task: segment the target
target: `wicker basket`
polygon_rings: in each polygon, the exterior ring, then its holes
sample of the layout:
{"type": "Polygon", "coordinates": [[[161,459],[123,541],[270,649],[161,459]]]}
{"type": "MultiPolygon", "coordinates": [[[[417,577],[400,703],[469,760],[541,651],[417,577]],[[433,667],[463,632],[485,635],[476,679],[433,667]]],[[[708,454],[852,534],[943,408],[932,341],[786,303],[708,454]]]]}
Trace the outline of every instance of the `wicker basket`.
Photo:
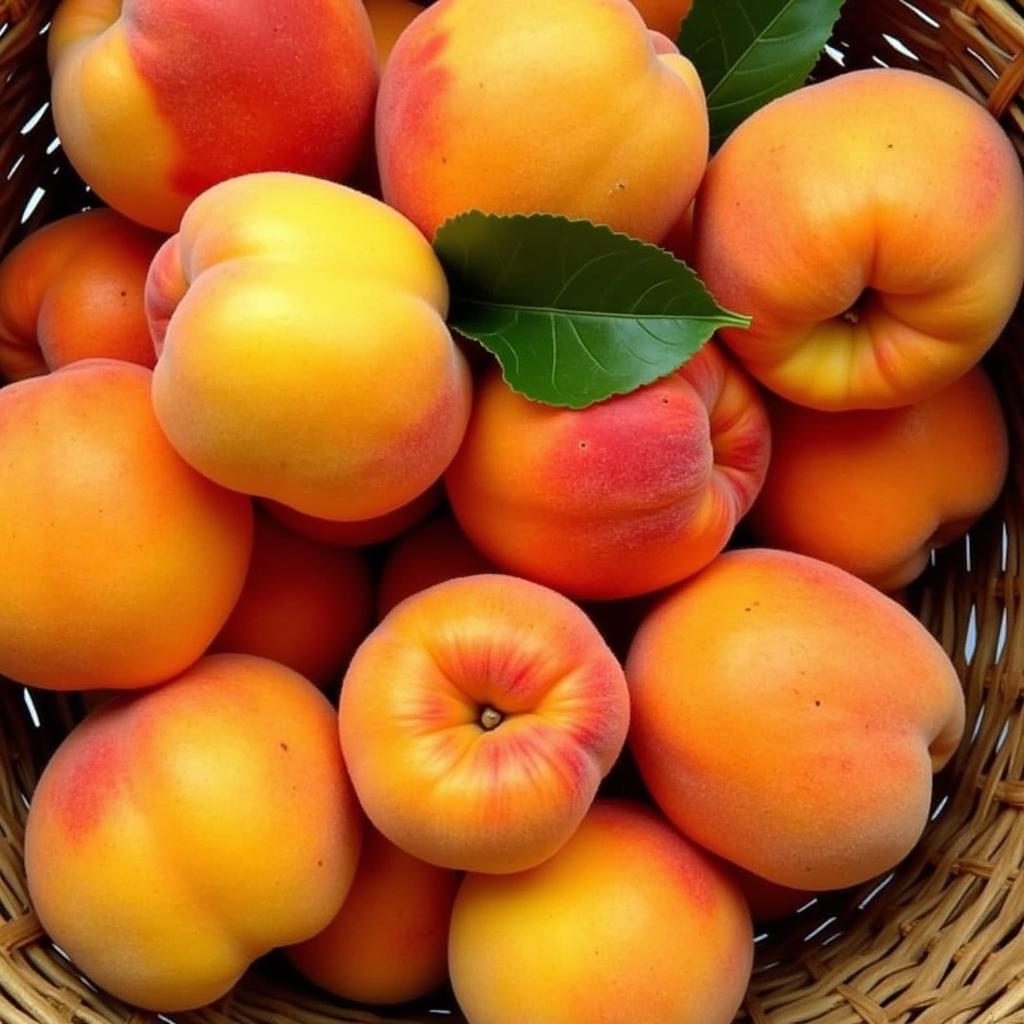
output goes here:
{"type": "MultiPolygon", "coordinates": [[[[1024,1024],[1024,630],[1022,571],[1024,539],[1024,310],[988,359],[1009,417],[1014,454],[1009,485],[998,507],[963,541],[943,551],[912,595],[913,607],[954,659],[967,693],[968,736],[950,768],[939,778],[933,820],[915,853],[892,874],[856,891],[820,899],[760,938],[754,979],[739,1019],[755,1024],[1024,1024]]],[[[47,757],[83,712],[78,697],[32,692],[0,684],[0,1023],[101,1024],[157,1020],[95,990],[44,937],[28,900],[21,850],[28,798],[47,757]]],[[[1001,121],[1024,157],[1024,6],[1016,0],[849,0],[819,75],[880,63],[922,69],[951,82],[984,103],[1001,121]]],[[[49,112],[44,30],[56,0],[0,0],[0,254],[37,225],[88,204],[88,194],[57,148],[49,112]]],[[[317,996],[270,957],[220,1004],[175,1018],[194,1022],[259,1024],[445,1020],[424,1009],[389,1017],[352,1009],[317,996]]]]}

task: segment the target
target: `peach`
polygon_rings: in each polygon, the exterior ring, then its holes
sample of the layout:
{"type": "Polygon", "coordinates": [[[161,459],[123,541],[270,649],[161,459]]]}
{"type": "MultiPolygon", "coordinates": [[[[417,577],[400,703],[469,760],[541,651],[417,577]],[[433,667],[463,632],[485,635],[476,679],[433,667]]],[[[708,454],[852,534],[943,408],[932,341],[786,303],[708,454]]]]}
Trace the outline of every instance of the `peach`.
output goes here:
{"type": "Polygon", "coordinates": [[[693,0],[631,0],[650,29],[661,33],[673,40],[678,37],[682,23],[690,12],[693,0]]]}
{"type": "Polygon", "coordinates": [[[224,624],[242,589],[252,546],[252,504],[242,496],[225,491],[191,469],[166,442],[153,413],[150,396],[152,374],[141,366],[110,360],[84,360],[48,375],[13,384],[0,391],[0,444],[5,454],[0,466],[0,565],[0,673],[25,684],[54,689],[135,688],[164,681],[199,658],[224,624]]]}
{"type": "Polygon", "coordinates": [[[130,222],[111,210],[98,209],[67,216],[31,234],[9,253],[0,265],[0,375],[12,381],[39,375],[81,359],[103,357],[129,361],[152,368],[156,358],[145,317],[144,287],[149,264],[162,240],[160,236],[130,222]]]}
{"type": "Polygon", "coordinates": [[[861,882],[892,868],[913,848],[927,823],[933,775],[950,759],[964,731],[964,699],[954,667],[935,639],[909,613],[861,580],[824,562],[786,552],[756,549],[728,553],[669,595],[642,625],[625,663],[632,701],[631,748],[651,795],[673,823],[707,849],[772,882],[796,889],[837,889],[861,882]]]}
{"type": "Polygon", "coordinates": [[[406,219],[377,200],[344,186],[297,175],[267,173],[237,178],[211,188],[189,207],[179,232],[162,247],[151,268],[147,288],[147,311],[159,355],[152,392],[157,416],[170,441],[191,465],[225,487],[282,503],[310,516],[335,520],[370,519],[392,511],[418,497],[441,476],[461,442],[472,402],[469,371],[446,326],[448,286],[434,251],[406,219]]]}
{"type": "Polygon", "coordinates": [[[560,594],[524,580],[493,574],[454,579],[418,593],[395,608],[358,648],[342,684],[339,712],[341,743],[359,800],[374,826],[407,853],[440,867],[502,873],[528,869],[555,853],[571,837],[623,746],[628,724],[628,696],[622,669],[584,613],[560,594]]]}
{"type": "Polygon", "coordinates": [[[460,577],[496,572],[495,567],[469,541],[449,516],[444,516],[421,525],[399,540],[388,556],[382,568],[378,588],[378,614],[381,619],[403,600],[436,584],[460,577]]]}
{"type": "Polygon", "coordinates": [[[726,329],[718,335],[763,384],[789,400],[823,410],[889,408],[920,401],[937,393],[971,368],[1001,333],[1015,306],[1024,278],[1024,176],[1013,146],[990,113],[963,92],[932,77],[910,71],[877,68],[847,74],[797,90],[765,106],[738,127],[711,161],[696,204],[693,249],[694,266],[721,304],[754,317],[750,330],[726,329]]]}
{"type": "Polygon", "coordinates": [[[279,503],[264,501],[264,506],[271,515],[294,532],[323,544],[338,545],[349,547],[371,546],[392,540],[417,524],[440,504],[444,496],[443,486],[439,483],[433,485],[420,495],[391,512],[365,520],[333,521],[306,515],[279,503]]]}
{"type": "Polygon", "coordinates": [[[31,803],[26,832],[26,869],[32,903],[45,930],[87,976],[107,992],[142,1008],[168,1012],[200,1007],[225,994],[253,960],[277,946],[302,941],[324,928],[342,904],[356,870],[362,822],[341,758],[331,705],[312,685],[288,669],[266,660],[236,655],[205,658],[168,685],[109,701],[71,732],[44,771],[31,803]]]}
{"type": "Polygon", "coordinates": [[[458,1003],[471,1024],[559,1024],[639,1022],[646,1024],[730,1024],[741,1003],[751,974],[753,948],[750,916],[739,890],[728,874],[651,810],[619,801],[598,801],[563,850],[537,868],[512,876],[469,875],[460,889],[453,912],[449,952],[451,978],[458,1003]]]}
{"type": "Polygon", "coordinates": [[[931,549],[959,538],[998,497],[1008,469],[1008,445],[1005,421],[994,389],[981,369],[977,368],[930,399],[897,409],[823,413],[779,401],[769,405],[775,454],[764,487],[749,519],[752,530],[761,542],[827,560],[888,592],[906,586],[928,566],[931,549]]]}
{"type": "Polygon", "coordinates": [[[210,649],[259,656],[287,665],[322,688],[339,681],[357,645],[369,631],[372,608],[372,584],[368,566],[359,551],[321,545],[289,531],[267,516],[257,516],[251,563],[239,601],[210,649]]]}
{"type": "Polygon", "coordinates": [[[251,0],[243,4],[210,3],[205,0],[61,0],[49,32],[53,116],[64,148],[79,175],[110,205],[137,222],[168,232],[174,231],[191,200],[216,183],[254,171],[289,171],[340,180],[352,172],[369,142],[377,76],[373,36],[360,0],[316,0],[283,10],[274,0],[251,0]]]}
{"type": "Polygon", "coordinates": [[[374,36],[379,66],[383,69],[386,65],[395,44],[401,34],[416,17],[423,13],[423,8],[411,0],[363,0],[374,36]]]}
{"type": "Polygon", "coordinates": [[[498,214],[544,212],[593,220],[656,243],[693,199],[707,162],[708,124],[704,93],[693,65],[677,52],[658,52],[636,9],[626,0],[524,0],[496,5],[492,0],[440,0],[418,17],[397,42],[382,78],[377,108],[376,142],[384,199],[405,214],[431,239],[444,220],[472,207],[498,214]]]}
{"type": "Polygon", "coordinates": [[[811,891],[794,889],[776,884],[735,866],[727,865],[728,869],[736,880],[750,910],[752,919],[756,923],[767,923],[787,917],[814,899],[815,893],[811,891]]]}
{"type": "Polygon", "coordinates": [[[761,487],[769,456],[769,427],[764,408],[752,384],[709,343],[678,372],[640,390],[576,411],[539,405],[511,391],[495,369],[480,384],[467,437],[445,480],[453,510],[470,540],[499,567],[581,598],[606,599],[633,596],[664,587],[700,570],[720,552],[761,487]]]}
{"type": "Polygon", "coordinates": [[[304,943],[285,950],[289,960],[307,978],[328,991],[343,998],[369,1004],[394,1004],[425,996],[442,986],[447,977],[447,947],[451,911],[462,876],[457,872],[429,865],[400,850],[370,827],[366,829],[355,879],[340,911],[324,931],[304,943]]]}

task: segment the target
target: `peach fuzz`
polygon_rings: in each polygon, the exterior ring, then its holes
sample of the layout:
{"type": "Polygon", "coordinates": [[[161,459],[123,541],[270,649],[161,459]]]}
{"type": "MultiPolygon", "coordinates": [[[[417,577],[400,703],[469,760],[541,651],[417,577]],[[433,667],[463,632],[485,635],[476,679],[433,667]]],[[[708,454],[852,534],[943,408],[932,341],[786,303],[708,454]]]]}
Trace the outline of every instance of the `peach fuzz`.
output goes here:
{"type": "Polygon", "coordinates": [[[893,867],[914,847],[927,822],[933,775],[949,761],[964,731],[964,699],[954,667],[935,639],[909,613],[864,582],[828,564],[788,552],[754,549],[728,553],[665,599],[640,628],[625,665],[632,699],[631,748],[651,795],[676,826],[712,852],[774,883],[797,889],[833,890],[862,882],[893,867]]]}
{"type": "Polygon", "coordinates": [[[406,598],[448,580],[478,574],[494,573],[497,569],[468,540],[450,516],[443,516],[423,524],[400,539],[389,553],[382,567],[378,587],[378,615],[382,618],[406,598]]]}
{"type": "Polygon", "coordinates": [[[156,359],[145,316],[144,289],[148,267],[163,238],[107,209],[97,209],[62,218],[31,234],[10,252],[0,264],[0,375],[11,382],[42,374],[81,359],[104,357],[129,361],[151,368],[156,359]]]}
{"type": "Polygon", "coordinates": [[[308,515],[333,520],[370,519],[414,500],[441,476],[461,443],[472,398],[469,371],[446,326],[448,291],[443,271],[429,244],[401,215],[372,198],[344,186],[297,175],[268,173],[237,178],[214,187],[190,205],[179,232],[162,247],[151,268],[147,288],[147,311],[159,355],[152,388],[155,412],[172,444],[192,466],[225,487],[282,503],[308,515]]]}
{"type": "Polygon", "coordinates": [[[750,330],[727,329],[718,334],[762,383],[790,401],[828,411],[896,407],[931,397],[969,370],[997,338],[1012,313],[1024,279],[1024,175],[1010,140],[987,111],[962,91],[929,76],[899,69],[873,69],[849,73],[796,91],[761,108],[732,134],[710,163],[695,206],[693,266],[722,305],[753,316],[750,330]]]}
{"type": "Polygon", "coordinates": [[[352,653],[369,630],[372,612],[372,583],[368,566],[360,552],[343,548],[326,546],[296,535],[267,516],[257,516],[252,557],[241,596],[210,650],[259,656],[284,664],[323,688],[340,681],[352,653]]]}
{"type": "Polygon", "coordinates": [[[731,876],[651,810],[622,801],[598,801],[570,841],[551,859],[530,871],[510,876],[469,875],[460,889],[453,914],[449,950],[450,973],[458,1004],[471,1024],[580,1024],[617,1024],[624,1021],[682,1024],[730,1024],[741,1003],[751,974],[753,951],[751,920],[743,899],[731,876]]]}
{"type": "Polygon", "coordinates": [[[323,932],[302,944],[285,950],[289,960],[305,977],[336,996],[369,1004],[394,1004],[426,996],[441,986],[447,978],[447,944],[452,907],[462,875],[454,871],[429,865],[403,852],[373,829],[367,827],[354,882],[339,913],[323,932]]]}
{"type": "Polygon", "coordinates": [[[762,543],[803,553],[832,563],[889,592],[909,584],[929,565],[930,550],[960,537],[999,496],[1008,468],[1007,430],[996,393],[982,370],[977,368],[930,399],[897,409],[823,413],[779,401],[769,404],[775,453],[763,489],[749,519],[752,531],[762,543]]]}
{"type": "Polygon", "coordinates": [[[692,0],[631,0],[650,29],[659,32],[673,40],[677,39],[682,24],[692,8],[692,0]]]}
{"type": "Polygon", "coordinates": [[[32,903],[46,932],[98,987],[135,1006],[169,1013],[204,1006],[227,992],[253,960],[277,946],[302,941],[322,930],[341,906],[355,873],[363,823],[341,759],[331,705],[312,685],[290,670],[263,659],[224,655],[203,659],[168,685],[109,701],[71,732],[44,771],[31,803],[26,832],[26,869],[32,903]]]}
{"type": "Polygon", "coordinates": [[[423,8],[411,0],[363,0],[374,37],[380,69],[385,67],[396,42],[401,34],[416,17],[423,13],[423,8]]]}
{"type": "Polygon", "coordinates": [[[405,214],[430,238],[447,218],[472,208],[500,214],[544,212],[588,219],[657,243],[695,195],[708,158],[708,122],[704,93],[693,65],[677,52],[659,53],[635,8],[626,0],[533,0],[496,4],[491,0],[440,0],[416,19],[397,42],[383,75],[377,105],[376,142],[384,199],[405,214]]]}
{"type": "Polygon", "coordinates": [[[211,3],[204,0],[62,0],[48,34],[54,120],[65,151],[78,173],[108,204],[139,223],[168,232],[175,231],[189,202],[217,182],[252,172],[278,170],[341,180],[353,171],[370,140],[378,73],[372,32],[361,0],[311,0],[283,13],[273,0],[250,0],[245,4],[211,3]]]}
{"type": "Polygon", "coordinates": [[[339,711],[341,744],[361,804],[375,827],[406,852],[437,866],[501,873],[525,870],[552,855],[574,832],[624,744],[629,715],[628,696],[621,667],[583,612],[565,597],[525,580],[499,575],[480,575],[447,581],[413,596],[394,609],[358,649],[342,684],[339,711]]]}
{"type": "Polygon", "coordinates": [[[393,540],[417,524],[428,515],[443,501],[444,488],[438,483],[404,505],[388,513],[365,520],[335,521],[309,516],[276,502],[268,501],[262,504],[272,516],[294,532],[320,543],[350,547],[370,546],[393,540]]]}
{"type": "Polygon", "coordinates": [[[759,491],[767,467],[770,443],[767,416],[754,386],[710,343],[676,373],[642,389],[575,412],[533,403],[509,389],[495,369],[480,384],[467,437],[445,479],[454,513],[471,541],[501,569],[541,582],[576,597],[603,600],[637,595],[667,586],[701,569],[720,552],[759,491]]]}
{"type": "Polygon", "coordinates": [[[0,391],[0,446],[6,452],[0,466],[0,558],[5,569],[0,579],[0,673],[22,683],[51,689],[130,688],[153,685],[175,675],[200,657],[225,622],[243,587],[252,545],[252,505],[245,497],[223,490],[191,469],[167,443],[151,410],[151,372],[132,363],[87,359],[45,376],[13,384],[0,391]]]}

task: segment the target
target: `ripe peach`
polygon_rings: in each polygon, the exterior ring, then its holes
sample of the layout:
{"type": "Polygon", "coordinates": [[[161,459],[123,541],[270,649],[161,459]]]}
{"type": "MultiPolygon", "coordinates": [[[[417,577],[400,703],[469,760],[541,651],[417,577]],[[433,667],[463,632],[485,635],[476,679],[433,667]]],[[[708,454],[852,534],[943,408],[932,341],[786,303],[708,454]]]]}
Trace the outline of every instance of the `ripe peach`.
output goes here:
{"type": "Polygon", "coordinates": [[[315,0],[283,10],[274,0],[250,0],[246,3],[211,3],[206,0],[61,0],[49,32],[49,57],[53,80],[53,115],[64,148],[78,173],[108,204],[141,224],[173,232],[190,201],[217,182],[252,172],[278,169],[340,180],[352,171],[369,141],[377,78],[374,44],[367,15],[359,0],[315,0]]]}
{"type": "Polygon", "coordinates": [[[160,236],[130,222],[111,210],[98,209],[68,216],[29,235],[0,264],[0,375],[13,381],[39,375],[83,358],[104,357],[125,360],[152,368],[156,357],[144,314],[144,286],[149,264],[162,240],[160,236]]]}
{"type": "Polygon", "coordinates": [[[640,13],[648,27],[663,34],[674,41],[678,37],[682,23],[691,10],[693,0],[630,0],[640,13]]]}
{"type": "Polygon", "coordinates": [[[496,572],[495,567],[469,541],[450,517],[444,516],[423,524],[399,540],[388,556],[381,571],[378,589],[378,615],[382,618],[406,598],[439,583],[460,577],[496,572]]]}
{"type": "Polygon", "coordinates": [[[30,806],[26,836],[26,867],[31,900],[44,928],[81,970],[106,991],[139,1007],[166,1012],[200,1007],[226,993],[252,961],[275,946],[302,941],[324,928],[340,907],[356,870],[362,822],[341,758],[331,705],[312,685],[290,670],[266,660],[236,655],[206,657],[168,685],[106,702],[69,735],[44,771],[30,806]]]}
{"type": "Polygon", "coordinates": [[[252,506],[246,498],[223,490],[191,469],[170,447],[157,424],[150,402],[151,372],[139,366],[111,360],[85,360],[48,375],[13,384],[0,391],[0,444],[5,454],[0,466],[0,564],[0,673],[27,684],[54,689],[105,688],[121,689],[152,685],[182,671],[204,652],[227,618],[243,586],[252,544],[252,506]]]}
{"type": "Polygon", "coordinates": [[[509,876],[468,875],[460,890],[453,911],[449,953],[451,978],[460,1007],[472,1024],[570,1024],[633,1021],[654,1024],[730,1024],[740,1005],[751,974],[753,948],[750,916],[738,888],[728,874],[651,810],[619,801],[598,801],[568,843],[552,859],[527,872],[509,876]]]}
{"type": "Polygon", "coordinates": [[[834,889],[856,884],[893,867],[917,843],[928,817],[932,775],[949,760],[964,730],[964,700],[956,672],[939,644],[912,615],[859,579],[831,565],[788,552],[755,549],[728,553],[665,599],[642,626],[626,659],[633,714],[630,744],[651,795],[676,826],[711,851],[772,882],[798,889],[834,889]]]}
{"type": "Polygon", "coordinates": [[[441,986],[447,978],[447,947],[450,918],[461,875],[454,871],[429,865],[400,850],[373,829],[367,827],[354,882],[339,913],[324,931],[302,944],[285,950],[288,958],[301,973],[322,988],[345,999],[372,1004],[393,1004],[425,996],[441,986]]]}
{"type": "Polygon", "coordinates": [[[453,510],[470,540],[500,567],[582,598],[606,599],[636,595],[663,587],[698,571],[721,551],[760,488],[768,464],[769,426],[761,401],[749,380],[709,343],[678,372],[642,389],[575,412],[541,405],[512,392],[495,369],[480,385],[467,437],[445,479],[453,510]]]}
{"type": "Polygon", "coordinates": [[[296,175],[269,173],[236,178],[208,190],[188,208],[180,231],[162,247],[151,268],[147,289],[147,310],[159,354],[152,395],[158,419],[174,447],[203,474],[231,489],[281,502],[308,515],[335,520],[369,519],[388,513],[418,497],[440,477],[458,448],[468,419],[471,396],[470,374],[446,327],[447,281],[429,244],[401,215],[366,195],[337,184],[296,175]]]}
{"type": "Polygon", "coordinates": [[[339,710],[341,743],[359,799],[371,822],[390,840],[415,857],[443,867],[494,872],[521,871],[551,856],[573,833],[623,746],[628,722],[628,696],[621,667],[582,611],[556,592],[515,577],[483,575],[450,580],[413,596],[395,608],[357,650],[342,685],[339,710]]]}
{"type": "Polygon", "coordinates": [[[963,92],[930,76],[908,71],[876,68],[847,74],[797,90],[761,108],[732,134],[711,162],[698,197],[694,227],[694,265],[720,303],[753,316],[751,330],[726,329],[718,334],[762,383],[789,400],[823,410],[894,407],[924,400],[963,375],[997,338],[1012,313],[1024,279],[1024,176],[1012,144],[988,112],[963,92]]]}
{"type": "Polygon", "coordinates": [[[361,553],[338,547],[329,547],[296,535],[266,516],[257,516],[251,564],[238,602],[210,650],[261,656],[288,666],[323,688],[339,681],[353,652],[369,630],[372,610],[372,585],[368,567],[361,553]]]}
{"type": "Polygon", "coordinates": [[[1008,446],[1006,426],[996,393],[979,367],[931,398],[899,409],[823,413],[779,401],[769,405],[775,454],[763,489],[749,520],[760,541],[829,561],[886,591],[904,587],[928,566],[930,549],[959,538],[998,497],[1008,470],[1008,446]]]}
{"type": "Polygon", "coordinates": [[[381,69],[385,67],[396,42],[401,34],[416,17],[423,13],[423,8],[411,0],[363,0],[373,33],[378,57],[378,62],[381,69]]]}
{"type": "Polygon", "coordinates": [[[376,142],[384,199],[407,215],[430,239],[444,220],[472,207],[495,213],[546,212],[593,220],[656,243],[693,198],[707,162],[708,124],[704,93],[693,65],[677,53],[658,53],[635,8],[626,0],[523,0],[495,5],[492,0],[439,0],[415,20],[397,43],[383,75],[377,107],[376,142]]]}

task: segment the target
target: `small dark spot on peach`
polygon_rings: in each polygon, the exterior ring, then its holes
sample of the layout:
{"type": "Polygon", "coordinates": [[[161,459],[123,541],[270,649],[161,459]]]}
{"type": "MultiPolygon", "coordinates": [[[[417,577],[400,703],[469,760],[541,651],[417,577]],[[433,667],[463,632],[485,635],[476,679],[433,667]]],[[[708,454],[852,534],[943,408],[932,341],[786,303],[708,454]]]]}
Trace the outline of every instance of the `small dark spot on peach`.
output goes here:
{"type": "Polygon", "coordinates": [[[662,397],[661,402],[664,405],[668,405],[670,401],[668,397],[662,397]]]}
{"type": "Polygon", "coordinates": [[[122,297],[126,297],[127,295],[127,291],[122,289],[120,292],[120,296],[122,297]]]}
{"type": "Polygon", "coordinates": [[[279,744],[280,749],[285,752],[289,752],[289,747],[287,743],[282,740],[279,744]]]}
{"type": "Polygon", "coordinates": [[[894,148],[894,144],[890,142],[891,143],[888,143],[886,148],[891,150],[892,149],[894,148]]]}
{"type": "Polygon", "coordinates": [[[814,702],[814,703],[816,707],[820,707],[821,706],[821,702],[818,698],[814,702]]]}
{"type": "Polygon", "coordinates": [[[586,441],[580,441],[579,443],[579,447],[582,451],[582,449],[586,449],[588,446],[588,442],[586,441]]]}
{"type": "Polygon", "coordinates": [[[321,859],[317,860],[317,867],[323,867],[323,861],[324,860],[321,859]]]}

